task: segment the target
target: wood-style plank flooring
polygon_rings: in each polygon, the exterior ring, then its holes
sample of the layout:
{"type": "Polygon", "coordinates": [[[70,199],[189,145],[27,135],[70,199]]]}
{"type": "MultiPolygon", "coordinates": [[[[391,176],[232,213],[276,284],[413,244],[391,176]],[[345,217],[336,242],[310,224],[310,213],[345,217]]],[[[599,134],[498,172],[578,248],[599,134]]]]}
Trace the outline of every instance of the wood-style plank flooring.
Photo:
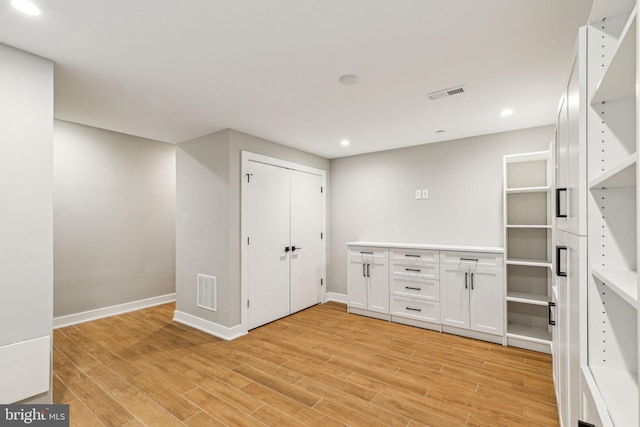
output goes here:
{"type": "Polygon", "coordinates": [[[343,304],[327,303],[309,309],[251,331],[247,336],[228,342],[171,321],[175,305],[169,304],[56,330],[54,334],[54,403],[70,403],[71,426],[216,426],[220,425],[401,426],[558,426],[557,412],[552,380],[551,356],[348,314],[343,304]]]}

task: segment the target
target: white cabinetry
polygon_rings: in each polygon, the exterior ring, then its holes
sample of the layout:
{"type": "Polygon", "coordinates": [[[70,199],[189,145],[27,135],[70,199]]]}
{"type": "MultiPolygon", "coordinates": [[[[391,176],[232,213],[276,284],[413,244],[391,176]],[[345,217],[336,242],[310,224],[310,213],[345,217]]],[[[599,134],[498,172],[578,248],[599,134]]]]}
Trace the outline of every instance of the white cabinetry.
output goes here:
{"type": "Polygon", "coordinates": [[[466,335],[470,335],[460,330],[474,331],[499,336],[502,342],[504,320],[503,309],[503,260],[501,255],[481,253],[441,251],[440,255],[441,283],[441,320],[444,331],[466,335]]]}
{"type": "Polygon", "coordinates": [[[555,269],[562,274],[556,278],[554,290],[558,301],[557,325],[558,337],[554,337],[554,366],[560,416],[563,426],[574,426],[578,419],[597,426],[640,426],[638,379],[638,258],[637,159],[638,133],[637,0],[595,0],[588,25],[579,31],[577,56],[560,110],[557,134],[559,209],[566,219],[558,218],[557,244],[560,250],[555,269]]]}
{"type": "Polygon", "coordinates": [[[551,349],[551,332],[548,315],[550,311],[552,255],[551,251],[552,233],[552,207],[551,194],[552,182],[551,151],[504,156],[504,211],[507,273],[506,286],[507,344],[523,348],[550,353],[551,349]]]}
{"type": "Polygon", "coordinates": [[[503,249],[495,247],[412,244],[365,242],[352,242],[347,244],[348,260],[348,312],[429,329],[437,330],[503,344],[504,340],[504,320],[503,249]]]}
{"type": "MultiPolygon", "coordinates": [[[[606,425],[609,419],[614,426],[640,425],[638,386],[638,287],[637,264],[637,94],[637,6],[634,0],[608,1],[597,0],[594,5],[588,28],[588,74],[587,89],[589,100],[587,116],[588,251],[588,265],[587,269],[588,289],[586,310],[587,320],[587,352],[583,368],[586,386],[597,407],[606,407],[606,413],[599,412],[597,421],[606,425]]],[[[591,412],[584,408],[583,416],[591,412]]]]}
{"type": "Polygon", "coordinates": [[[388,253],[386,248],[366,247],[349,248],[348,255],[348,280],[349,312],[360,314],[367,314],[378,318],[389,319],[389,296],[388,253]]]}

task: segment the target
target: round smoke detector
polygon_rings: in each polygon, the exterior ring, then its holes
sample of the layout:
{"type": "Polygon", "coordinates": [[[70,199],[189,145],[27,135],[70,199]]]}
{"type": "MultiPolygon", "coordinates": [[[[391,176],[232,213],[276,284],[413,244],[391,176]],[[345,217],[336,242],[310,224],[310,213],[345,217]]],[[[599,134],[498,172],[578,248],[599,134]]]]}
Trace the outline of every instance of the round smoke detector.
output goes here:
{"type": "Polygon", "coordinates": [[[354,85],[359,81],[359,77],[357,75],[351,74],[344,74],[346,75],[342,75],[339,79],[339,82],[343,85],[348,85],[346,86],[354,85]]]}

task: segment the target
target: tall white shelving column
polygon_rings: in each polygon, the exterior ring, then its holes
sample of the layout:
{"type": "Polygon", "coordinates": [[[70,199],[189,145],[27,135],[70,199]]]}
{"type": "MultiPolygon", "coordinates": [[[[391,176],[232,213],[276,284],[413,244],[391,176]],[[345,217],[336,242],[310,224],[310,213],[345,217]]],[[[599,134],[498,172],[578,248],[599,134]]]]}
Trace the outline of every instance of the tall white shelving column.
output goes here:
{"type": "Polygon", "coordinates": [[[588,240],[587,349],[586,365],[583,369],[584,385],[593,399],[595,408],[583,408],[583,414],[597,414],[599,424],[619,426],[640,426],[638,382],[638,320],[637,227],[638,218],[637,199],[637,88],[637,6],[635,0],[595,0],[588,28],[588,89],[589,105],[587,114],[588,240]]]}
{"type": "Polygon", "coordinates": [[[552,224],[551,201],[552,177],[550,151],[504,156],[504,238],[506,253],[506,299],[505,306],[507,330],[506,339],[508,345],[547,353],[551,352],[552,333],[549,318],[551,299],[551,260],[552,224]]]}

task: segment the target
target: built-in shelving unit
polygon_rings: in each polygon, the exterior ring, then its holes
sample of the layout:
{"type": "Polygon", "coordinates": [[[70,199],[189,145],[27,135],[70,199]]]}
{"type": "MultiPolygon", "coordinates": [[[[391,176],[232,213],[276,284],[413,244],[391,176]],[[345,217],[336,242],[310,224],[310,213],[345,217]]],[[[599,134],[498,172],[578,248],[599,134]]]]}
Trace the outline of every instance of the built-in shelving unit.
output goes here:
{"type": "Polygon", "coordinates": [[[548,315],[551,298],[551,244],[552,230],[551,199],[552,177],[550,151],[546,151],[517,155],[504,156],[504,238],[506,249],[506,306],[507,344],[538,351],[550,352],[551,334],[548,315]]]}
{"type": "Polygon", "coordinates": [[[583,374],[590,376],[584,384],[595,384],[595,389],[588,390],[594,401],[607,410],[598,412],[599,422],[621,426],[640,425],[638,382],[638,323],[637,224],[638,220],[637,197],[637,84],[637,6],[635,0],[596,0],[589,22],[588,33],[588,91],[590,102],[587,113],[588,232],[587,361],[583,374]]]}

